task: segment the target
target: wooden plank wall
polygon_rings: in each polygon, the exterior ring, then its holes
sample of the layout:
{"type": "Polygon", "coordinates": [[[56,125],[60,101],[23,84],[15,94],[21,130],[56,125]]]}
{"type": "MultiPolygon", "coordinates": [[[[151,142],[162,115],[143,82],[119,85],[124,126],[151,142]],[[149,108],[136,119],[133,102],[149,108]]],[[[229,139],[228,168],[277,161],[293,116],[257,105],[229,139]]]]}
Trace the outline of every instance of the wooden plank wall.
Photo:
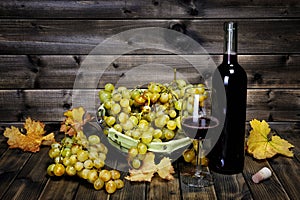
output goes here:
{"type": "MultiPolygon", "coordinates": [[[[72,107],[73,86],[78,71],[83,61],[93,48],[106,39],[118,33],[136,28],[149,27],[159,27],[178,30],[182,32],[195,40],[205,48],[217,65],[221,62],[223,45],[223,33],[222,26],[225,21],[233,20],[239,22],[239,61],[246,71],[248,76],[248,95],[247,120],[254,118],[277,122],[292,122],[297,124],[300,120],[300,16],[300,2],[296,0],[193,0],[126,0],[78,1],[70,0],[56,1],[52,0],[12,1],[0,0],[0,123],[22,121],[28,116],[45,121],[61,121],[63,117],[62,113],[72,107]]],[[[143,50],[119,58],[111,64],[111,70],[106,71],[97,87],[102,88],[103,84],[110,81],[115,82],[127,71],[139,65],[155,61],[175,68],[189,68],[188,63],[178,60],[176,56],[157,51],[143,50]]],[[[188,71],[188,76],[192,77],[193,73],[188,71]]]]}

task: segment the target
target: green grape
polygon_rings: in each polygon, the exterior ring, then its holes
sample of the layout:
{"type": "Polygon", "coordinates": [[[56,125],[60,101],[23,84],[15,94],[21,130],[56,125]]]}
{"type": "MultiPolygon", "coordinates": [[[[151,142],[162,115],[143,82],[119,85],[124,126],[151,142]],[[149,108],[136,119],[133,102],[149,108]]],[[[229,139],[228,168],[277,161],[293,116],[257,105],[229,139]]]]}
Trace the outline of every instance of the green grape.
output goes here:
{"type": "Polygon", "coordinates": [[[113,181],[117,184],[116,185],[117,189],[120,189],[124,187],[124,183],[123,180],[119,179],[117,179],[113,181]]]}
{"type": "Polygon", "coordinates": [[[175,118],[177,116],[177,112],[173,109],[169,110],[169,113],[168,113],[171,118],[175,118]]]}
{"type": "Polygon", "coordinates": [[[131,94],[129,90],[126,88],[126,89],[121,91],[122,97],[125,99],[130,99],[131,98],[131,94]]]}
{"type": "Polygon", "coordinates": [[[90,171],[90,169],[87,169],[85,168],[81,171],[77,172],[79,176],[80,177],[84,179],[87,179],[88,177],[88,175],[90,171]]]}
{"type": "Polygon", "coordinates": [[[99,155],[98,156],[98,152],[95,150],[92,151],[90,148],[89,153],[89,159],[93,160],[97,159],[99,155]]]}
{"type": "Polygon", "coordinates": [[[127,120],[125,123],[121,124],[123,130],[127,131],[133,129],[134,127],[134,125],[131,120],[127,120]]]}
{"type": "Polygon", "coordinates": [[[138,125],[139,121],[137,117],[132,115],[132,116],[129,117],[129,121],[130,119],[133,124],[133,125],[137,126],[135,125],[138,125]]]}
{"type": "Polygon", "coordinates": [[[159,84],[152,82],[150,84],[149,82],[148,89],[149,91],[153,93],[160,93],[161,92],[161,88],[159,84]]]}
{"type": "Polygon", "coordinates": [[[61,148],[61,144],[60,144],[56,142],[55,142],[51,144],[51,148],[54,149],[56,148],[59,149],[61,148]]]}
{"type": "Polygon", "coordinates": [[[120,113],[121,109],[121,107],[118,103],[114,103],[113,105],[112,103],[111,109],[111,113],[114,115],[116,115],[120,113]]]}
{"type": "Polygon", "coordinates": [[[99,93],[99,98],[101,103],[103,103],[110,100],[112,96],[110,92],[104,90],[100,90],[99,93]]]}
{"type": "Polygon", "coordinates": [[[129,114],[131,113],[131,107],[129,106],[125,107],[123,107],[122,110],[124,113],[129,114]]]}
{"type": "Polygon", "coordinates": [[[121,112],[118,116],[118,118],[119,122],[125,124],[123,123],[127,123],[125,122],[129,119],[129,115],[123,112],[121,112]]]}
{"type": "Polygon", "coordinates": [[[70,148],[71,148],[71,147],[73,143],[73,142],[72,138],[68,137],[65,137],[61,142],[63,143],[65,147],[70,148]]]}
{"type": "Polygon", "coordinates": [[[103,180],[99,178],[97,178],[94,182],[93,184],[95,189],[97,190],[101,190],[104,186],[104,184],[105,184],[103,180]]]}
{"type": "Polygon", "coordinates": [[[167,140],[170,140],[174,138],[175,136],[175,132],[166,128],[164,128],[163,131],[164,138],[167,140]]]}
{"type": "Polygon", "coordinates": [[[97,150],[97,152],[102,152],[106,154],[107,152],[107,147],[102,143],[98,143],[100,144],[96,144],[95,146],[97,150]]]}
{"type": "Polygon", "coordinates": [[[162,115],[160,116],[154,120],[154,122],[155,126],[159,128],[163,128],[167,123],[169,119],[170,118],[166,115],[162,115]]]}
{"type": "Polygon", "coordinates": [[[169,94],[165,92],[161,94],[159,100],[162,104],[163,102],[163,104],[168,102],[169,100],[169,94]]]}
{"type": "Polygon", "coordinates": [[[109,181],[105,183],[105,189],[107,193],[111,194],[115,192],[117,188],[117,186],[115,182],[116,181],[110,180],[109,181]]]}
{"type": "Polygon", "coordinates": [[[65,168],[63,164],[57,163],[53,168],[53,172],[55,176],[62,176],[65,172],[65,168]]]}
{"type": "Polygon", "coordinates": [[[148,129],[149,123],[149,122],[143,119],[141,120],[140,120],[138,124],[138,128],[144,131],[148,129]]]}
{"type": "Polygon", "coordinates": [[[63,157],[62,156],[58,156],[54,158],[54,162],[57,163],[55,164],[62,163],[63,159],[63,157]]]}
{"type": "Polygon", "coordinates": [[[121,132],[123,131],[121,130],[123,130],[121,125],[119,124],[115,124],[113,127],[116,131],[121,132]]]}
{"type": "Polygon", "coordinates": [[[82,162],[77,161],[74,166],[74,168],[77,170],[75,171],[79,171],[83,170],[84,166],[82,162]]]}
{"type": "Polygon", "coordinates": [[[76,175],[77,172],[74,166],[72,166],[68,165],[66,168],[66,174],[70,176],[72,176],[76,175]]]}
{"type": "Polygon", "coordinates": [[[119,93],[114,93],[112,96],[112,100],[116,102],[120,102],[121,98],[122,100],[122,95],[119,93]]]}
{"type": "Polygon", "coordinates": [[[108,110],[110,110],[112,105],[114,102],[115,101],[109,100],[107,101],[105,101],[104,104],[104,108],[108,110]]]}
{"type": "Polygon", "coordinates": [[[155,138],[151,141],[154,142],[161,142],[163,141],[159,138],[155,138]]]}
{"type": "Polygon", "coordinates": [[[109,117],[105,117],[104,119],[106,123],[109,127],[112,127],[116,121],[116,118],[113,116],[107,116],[109,117]]]}
{"type": "Polygon", "coordinates": [[[120,176],[121,176],[119,171],[112,169],[114,170],[110,170],[111,176],[112,179],[115,180],[120,178],[120,176]]]}
{"type": "Polygon", "coordinates": [[[193,149],[188,149],[183,152],[183,157],[185,161],[189,163],[189,162],[193,162],[191,161],[196,157],[195,152],[193,149]]]}
{"type": "Polygon", "coordinates": [[[57,157],[60,156],[60,149],[56,148],[51,148],[48,153],[49,157],[52,158],[52,159],[57,157]]]}
{"type": "Polygon", "coordinates": [[[71,159],[70,161],[69,157],[65,157],[64,159],[63,157],[63,164],[64,166],[68,166],[71,165],[71,159]]]}
{"type": "Polygon", "coordinates": [[[153,138],[155,139],[157,139],[161,138],[162,134],[162,130],[160,129],[155,129],[153,132],[153,138]]]}
{"type": "Polygon", "coordinates": [[[77,144],[73,144],[71,148],[71,153],[73,154],[77,154],[78,151],[82,149],[82,146],[81,146],[77,144]]]}
{"type": "Polygon", "coordinates": [[[109,171],[105,169],[101,170],[99,174],[99,178],[100,178],[105,182],[109,181],[111,179],[111,175],[110,171],[109,171]]]}
{"type": "Polygon", "coordinates": [[[87,160],[85,160],[83,164],[84,168],[88,169],[92,169],[94,165],[93,161],[89,159],[87,160]]]}
{"type": "Polygon", "coordinates": [[[104,168],[105,162],[101,159],[98,158],[94,160],[93,163],[94,167],[97,169],[101,169],[103,166],[104,168]]]}
{"type": "Polygon", "coordinates": [[[169,130],[173,130],[172,131],[176,129],[177,125],[175,121],[173,120],[169,120],[167,123],[167,127],[169,130]]]}
{"type": "Polygon", "coordinates": [[[124,108],[129,106],[129,99],[123,98],[120,100],[120,104],[122,108],[123,107],[124,108]]]}
{"type": "Polygon", "coordinates": [[[61,153],[61,156],[64,157],[70,157],[72,154],[71,149],[69,147],[65,147],[61,153]]]}
{"type": "Polygon", "coordinates": [[[77,161],[77,155],[73,154],[75,155],[71,155],[69,159],[70,161],[70,165],[75,165],[75,164],[77,161]]]}
{"type": "Polygon", "coordinates": [[[138,143],[137,147],[139,154],[146,154],[147,150],[148,150],[147,145],[141,142],[139,143],[138,143]]]}
{"type": "Polygon", "coordinates": [[[87,178],[88,182],[93,183],[99,178],[98,173],[94,168],[92,171],[91,169],[88,173],[87,178]]]}
{"type": "Polygon", "coordinates": [[[128,157],[132,159],[133,158],[137,156],[138,155],[138,151],[137,147],[131,147],[128,151],[128,157]]]}
{"type": "Polygon", "coordinates": [[[137,158],[134,158],[131,163],[132,167],[135,169],[139,169],[141,165],[141,161],[137,158]]]}
{"type": "Polygon", "coordinates": [[[54,176],[55,175],[53,171],[54,171],[55,164],[50,164],[47,168],[47,174],[50,176],[54,176]]]}
{"type": "Polygon", "coordinates": [[[106,160],[106,154],[102,152],[98,153],[98,155],[99,159],[104,160],[102,161],[106,160]]]}
{"type": "Polygon", "coordinates": [[[89,144],[92,145],[96,145],[96,144],[100,143],[100,139],[99,136],[95,135],[90,135],[88,138],[89,144]]]}
{"type": "Polygon", "coordinates": [[[133,90],[131,93],[131,99],[134,99],[140,96],[141,95],[139,90],[133,90]]]}
{"type": "Polygon", "coordinates": [[[106,83],[104,87],[105,91],[106,91],[111,93],[115,88],[113,84],[111,83],[107,83],[107,85],[106,83]]]}
{"type": "Polygon", "coordinates": [[[77,153],[77,157],[78,161],[83,162],[89,158],[89,152],[85,150],[79,150],[77,153]]]}
{"type": "Polygon", "coordinates": [[[152,134],[148,131],[146,132],[144,132],[141,137],[141,141],[145,144],[149,144],[151,142],[153,138],[152,134]]]}
{"type": "Polygon", "coordinates": [[[141,132],[137,129],[133,130],[131,133],[131,137],[134,139],[139,140],[141,136],[141,132]]]}

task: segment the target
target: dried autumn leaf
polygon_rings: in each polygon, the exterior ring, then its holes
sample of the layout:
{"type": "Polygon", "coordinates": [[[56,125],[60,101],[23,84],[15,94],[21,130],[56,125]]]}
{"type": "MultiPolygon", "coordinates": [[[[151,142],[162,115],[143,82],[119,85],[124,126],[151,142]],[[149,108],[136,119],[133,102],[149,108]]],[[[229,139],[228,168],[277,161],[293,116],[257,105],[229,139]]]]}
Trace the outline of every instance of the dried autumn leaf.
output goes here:
{"type": "Polygon", "coordinates": [[[63,115],[67,117],[65,119],[62,123],[60,129],[60,131],[64,132],[68,135],[71,136],[76,135],[77,132],[82,130],[84,125],[89,121],[93,120],[92,119],[91,115],[88,113],[86,113],[85,109],[82,107],[77,107],[79,108],[74,108],[71,110],[66,111],[63,115]]]}
{"type": "Polygon", "coordinates": [[[174,169],[169,158],[163,158],[158,165],[156,165],[154,160],[155,158],[155,154],[151,152],[147,152],[143,161],[143,165],[139,169],[135,169],[129,170],[130,175],[124,178],[128,179],[126,180],[135,181],[141,181],[139,182],[146,181],[151,182],[151,180],[155,173],[157,172],[160,177],[167,180],[173,180],[174,178],[171,173],[174,173],[174,169]]]}
{"type": "Polygon", "coordinates": [[[261,123],[259,120],[253,119],[255,120],[250,121],[250,124],[252,129],[249,136],[247,143],[248,148],[247,149],[248,153],[252,154],[254,158],[260,159],[264,159],[273,157],[274,156],[278,153],[288,157],[293,157],[293,152],[289,150],[291,149],[289,148],[295,147],[294,146],[285,140],[280,138],[280,137],[271,133],[271,129],[270,129],[268,124],[264,119],[261,123]]]}
{"type": "Polygon", "coordinates": [[[172,167],[171,160],[168,158],[164,157],[157,166],[157,172],[161,178],[168,180],[173,180],[174,178],[172,174],[175,173],[173,166],[172,167]]]}
{"type": "Polygon", "coordinates": [[[44,128],[45,124],[41,122],[37,121],[31,120],[31,118],[27,118],[24,124],[24,129],[26,130],[26,134],[21,133],[19,129],[13,126],[10,128],[6,128],[4,134],[4,136],[8,138],[7,142],[9,146],[9,148],[19,148],[25,151],[36,152],[40,150],[40,146],[43,144],[44,145],[50,145],[54,142],[55,142],[54,134],[53,133],[47,134],[49,135],[44,136],[45,132],[44,128]]]}

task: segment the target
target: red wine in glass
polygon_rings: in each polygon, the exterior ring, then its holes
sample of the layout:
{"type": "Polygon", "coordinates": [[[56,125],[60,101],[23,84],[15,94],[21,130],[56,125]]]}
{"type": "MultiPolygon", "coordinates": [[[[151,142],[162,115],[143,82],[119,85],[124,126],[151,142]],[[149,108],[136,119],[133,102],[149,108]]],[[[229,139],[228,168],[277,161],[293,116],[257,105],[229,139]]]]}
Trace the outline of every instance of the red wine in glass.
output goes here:
{"type": "Polygon", "coordinates": [[[186,135],[191,138],[200,140],[205,138],[209,129],[212,128],[216,127],[218,124],[218,120],[215,118],[211,116],[210,117],[206,116],[198,116],[196,117],[190,116],[183,118],[182,123],[182,127],[186,135]]]}

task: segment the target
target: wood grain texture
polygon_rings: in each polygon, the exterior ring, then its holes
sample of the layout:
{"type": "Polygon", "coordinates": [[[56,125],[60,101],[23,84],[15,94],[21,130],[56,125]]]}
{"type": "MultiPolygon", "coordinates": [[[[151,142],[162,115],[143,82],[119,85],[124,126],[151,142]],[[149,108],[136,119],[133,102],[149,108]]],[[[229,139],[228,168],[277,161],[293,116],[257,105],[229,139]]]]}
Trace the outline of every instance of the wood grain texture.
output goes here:
{"type": "Polygon", "coordinates": [[[123,1],[118,0],[112,1],[103,0],[101,1],[70,1],[66,0],[62,1],[55,1],[51,0],[43,1],[36,1],[1,1],[0,6],[0,17],[5,18],[104,18],[108,19],[121,18],[131,19],[132,18],[174,18],[214,18],[217,16],[221,18],[272,18],[284,18],[299,17],[299,2],[295,0],[279,1],[280,0],[272,1],[268,0],[256,1],[248,1],[244,0],[240,1],[234,0],[225,1],[219,0],[204,0],[200,1],[184,0],[166,0],[162,1],[158,0],[148,1],[131,0],[123,1]]]}
{"type": "MultiPolygon", "coordinates": [[[[138,28],[152,27],[171,28],[176,29],[183,32],[201,45],[209,54],[221,54],[223,49],[223,34],[222,27],[226,19],[208,20],[189,20],[191,21],[182,20],[178,22],[173,20],[70,20],[18,20],[9,19],[0,21],[1,38],[0,43],[0,54],[67,54],[72,55],[80,54],[87,55],[99,44],[108,38],[124,31],[131,30],[138,28]]],[[[238,49],[240,54],[276,54],[281,53],[285,54],[300,53],[300,48],[298,44],[300,26],[299,19],[293,19],[287,20],[283,19],[263,20],[245,20],[241,19],[236,21],[239,23],[239,45],[238,49]]],[[[133,34],[129,39],[124,39],[124,42],[133,45],[135,40],[141,40],[133,34]]],[[[161,53],[165,54],[165,51],[152,51],[141,49],[138,53],[150,53],[154,54],[161,53]]]]}
{"type": "MultiPolygon", "coordinates": [[[[72,89],[77,76],[79,75],[78,70],[85,67],[83,63],[91,57],[83,56],[59,55],[0,55],[0,88],[5,89],[39,89],[59,89],[72,89]]],[[[144,76],[138,73],[137,79],[131,79],[130,83],[126,83],[128,87],[134,87],[139,84],[137,80],[141,79],[146,83],[147,77],[149,81],[163,81],[173,79],[173,73],[172,69],[176,68],[177,73],[181,73],[184,77],[191,82],[199,81],[197,73],[191,63],[200,62],[209,56],[203,56],[185,55],[186,60],[180,55],[124,55],[114,60],[109,66],[102,65],[98,67],[105,70],[96,87],[103,88],[105,83],[110,82],[115,84],[134,69],[139,69],[146,65],[149,67],[144,76]],[[158,69],[165,68],[170,69],[166,71],[155,71],[155,67],[158,69]]],[[[239,62],[243,67],[247,73],[248,79],[248,88],[300,88],[300,65],[300,55],[239,55],[239,62]]],[[[222,62],[222,55],[211,55],[210,58],[215,62],[215,67],[222,62]]],[[[100,70],[96,71],[90,76],[96,76],[98,72],[100,75],[100,70]]],[[[106,59],[112,60],[113,56],[105,56],[106,59]]],[[[88,85],[92,83],[85,82],[81,84],[88,85]]],[[[206,76],[211,74],[205,74],[206,76]]]]}
{"type": "MultiPolygon", "coordinates": [[[[99,90],[73,90],[57,89],[51,90],[0,90],[0,101],[3,106],[0,109],[0,121],[19,121],[24,119],[29,116],[35,119],[38,119],[44,121],[62,121],[64,118],[63,113],[72,107],[83,106],[92,114],[94,114],[99,104],[97,94],[99,90]]],[[[248,89],[247,106],[247,120],[250,120],[254,118],[263,119],[270,121],[299,121],[299,102],[300,90],[272,89],[248,89]]]]}

